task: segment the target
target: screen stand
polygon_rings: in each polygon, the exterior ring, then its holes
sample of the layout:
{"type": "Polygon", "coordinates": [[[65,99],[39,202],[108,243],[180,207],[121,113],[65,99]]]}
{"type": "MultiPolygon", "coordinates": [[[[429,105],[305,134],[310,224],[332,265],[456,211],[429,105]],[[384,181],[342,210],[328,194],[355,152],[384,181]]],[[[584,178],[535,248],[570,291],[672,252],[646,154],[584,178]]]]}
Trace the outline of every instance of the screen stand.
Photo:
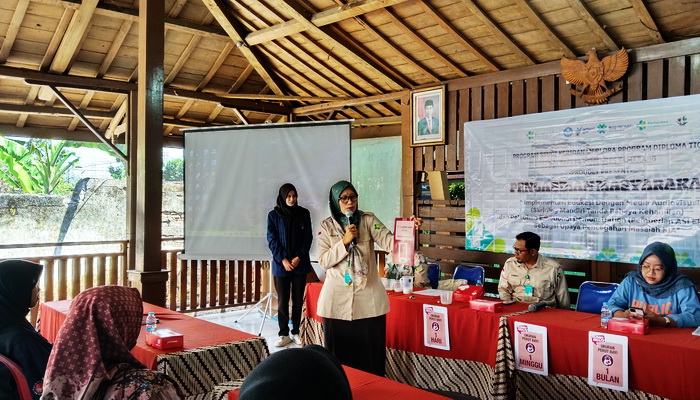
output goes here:
{"type": "Polygon", "coordinates": [[[252,310],[259,309],[260,306],[264,304],[263,313],[263,319],[260,325],[258,336],[261,336],[263,329],[265,323],[267,318],[273,318],[272,311],[272,303],[273,299],[277,297],[272,290],[273,284],[272,279],[272,271],[269,272],[269,278],[268,293],[263,297],[252,307],[247,310],[241,317],[233,322],[236,323],[248,315],[252,310]]]}

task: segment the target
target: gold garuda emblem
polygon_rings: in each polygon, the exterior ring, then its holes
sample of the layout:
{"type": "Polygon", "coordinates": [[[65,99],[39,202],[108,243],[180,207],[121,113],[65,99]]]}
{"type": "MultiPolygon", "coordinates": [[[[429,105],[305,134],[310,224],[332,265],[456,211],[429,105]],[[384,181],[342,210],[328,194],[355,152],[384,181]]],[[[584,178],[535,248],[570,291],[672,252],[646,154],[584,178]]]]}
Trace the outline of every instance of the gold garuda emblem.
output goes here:
{"type": "Polygon", "coordinates": [[[608,89],[606,82],[613,82],[621,78],[627,70],[629,62],[628,54],[624,48],[614,55],[607,56],[599,60],[595,48],[587,53],[589,58],[587,62],[579,60],[573,60],[562,56],[561,63],[561,73],[568,82],[574,85],[583,85],[582,91],[572,90],[570,92],[575,95],[582,98],[587,104],[599,104],[606,103],[611,95],[621,90],[622,85],[608,89]]]}

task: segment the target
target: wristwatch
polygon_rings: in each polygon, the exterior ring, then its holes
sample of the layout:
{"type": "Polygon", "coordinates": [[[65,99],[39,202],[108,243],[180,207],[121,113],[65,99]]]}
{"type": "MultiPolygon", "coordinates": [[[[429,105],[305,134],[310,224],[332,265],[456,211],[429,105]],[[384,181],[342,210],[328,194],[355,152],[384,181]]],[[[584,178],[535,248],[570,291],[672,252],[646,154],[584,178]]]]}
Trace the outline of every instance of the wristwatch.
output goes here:
{"type": "Polygon", "coordinates": [[[665,324],[664,326],[667,328],[670,327],[671,323],[671,321],[668,317],[664,316],[665,324]]]}

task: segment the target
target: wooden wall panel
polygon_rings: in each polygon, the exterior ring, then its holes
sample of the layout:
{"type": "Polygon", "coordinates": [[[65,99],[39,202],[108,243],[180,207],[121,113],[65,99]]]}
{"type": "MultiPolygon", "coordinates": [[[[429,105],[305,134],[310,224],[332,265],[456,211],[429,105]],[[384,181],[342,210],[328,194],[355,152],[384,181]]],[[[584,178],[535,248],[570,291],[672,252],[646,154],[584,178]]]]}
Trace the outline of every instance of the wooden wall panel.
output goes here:
{"type": "Polygon", "coordinates": [[[556,104],[555,77],[556,76],[551,75],[541,78],[541,111],[544,112],[555,111],[556,104]]]}
{"type": "Polygon", "coordinates": [[[686,57],[682,56],[680,57],[676,57],[668,59],[668,97],[681,96],[685,95],[685,87],[687,82],[685,78],[686,76],[685,69],[686,61],[686,57]]]}
{"type": "Polygon", "coordinates": [[[558,81],[558,110],[564,110],[572,108],[572,96],[570,92],[571,87],[562,76],[559,76],[558,81]]]}
{"type": "Polygon", "coordinates": [[[531,114],[540,112],[539,103],[539,78],[531,78],[526,80],[525,85],[526,92],[525,103],[526,114],[531,114]]]}
{"type": "Polygon", "coordinates": [[[656,99],[663,97],[664,84],[665,82],[663,71],[664,73],[664,60],[655,60],[647,63],[647,68],[646,81],[643,83],[646,88],[646,99],[656,99]]]}
{"type": "Polygon", "coordinates": [[[483,119],[485,120],[494,119],[496,115],[496,89],[494,85],[488,85],[483,88],[483,119]]]}
{"type": "Polygon", "coordinates": [[[690,73],[689,80],[689,94],[700,94],[700,54],[694,54],[689,57],[689,69],[690,73]]]}
{"type": "Polygon", "coordinates": [[[524,83],[522,80],[512,81],[511,94],[511,115],[514,116],[523,115],[524,113],[525,107],[524,103],[525,99],[524,94],[524,83]]]}
{"type": "Polygon", "coordinates": [[[497,118],[502,118],[510,116],[510,82],[505,82],[497,84],[497,110],[496,114],[497,118]]]}
{"type": "MultiPolygon", "coordinates": [[[[459,107],[459,114],[458,118],[460,126],[460,133],[463,129],[464,123],[470,121],[470,108],[471,104],[470,99],[470,93],[469,89],[460,89],[458,98],[460,102],[459,107]]],[[[465,167],[464,160],[464,151],[463,134],[458,136],[458,141],[456,150],[457,152],[457,171],[464,171],[465,167]]]]}
{"type": "Polygon", "coordinates": [[[444,169],[447,171],[457,171],[457,156],[456,152],[457,146],[457,137],[462,134],[463,127],[458,124],[458,118],[457,116],[459,92],[455,91],[447,92],[448,109],[447,107],[447,128],[446,135],[445,156],[446,160],[444,169]]]}

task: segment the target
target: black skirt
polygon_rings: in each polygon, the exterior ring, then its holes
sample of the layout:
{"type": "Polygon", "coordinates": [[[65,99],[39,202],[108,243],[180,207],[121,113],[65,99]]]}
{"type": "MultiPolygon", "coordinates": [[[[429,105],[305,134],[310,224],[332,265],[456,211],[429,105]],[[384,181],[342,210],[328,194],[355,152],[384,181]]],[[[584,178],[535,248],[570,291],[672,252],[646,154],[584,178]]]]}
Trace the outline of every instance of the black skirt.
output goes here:
{"type": "Polygon", "coordinates": [[[350,321],[328,318],[323,318],[324,338],[324,346],[338,358],[341,364],[380,376],[385,377],[386,343],[386,314],[375,317],[350,321]]]}

